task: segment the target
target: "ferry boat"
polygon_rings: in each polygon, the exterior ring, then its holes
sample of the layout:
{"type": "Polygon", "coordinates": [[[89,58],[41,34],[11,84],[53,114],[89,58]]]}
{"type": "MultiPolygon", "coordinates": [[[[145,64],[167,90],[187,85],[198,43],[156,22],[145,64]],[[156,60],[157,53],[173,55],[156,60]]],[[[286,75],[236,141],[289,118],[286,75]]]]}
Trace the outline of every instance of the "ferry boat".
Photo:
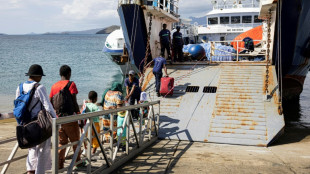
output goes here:
{"type": "MultiPolygon", "coordinates": [[[[163,138],[194,141],[263,146],[268,146],[283,132],[284,122],[282,103],[286,91],[291,90],[285,86],[285,76],[283,72],[295,66],[284,67],[287,58],[282,52],[299,54],[297,46],[299,35],[306,33],[306,28],[302,27],[302,21],[309,21],[309,14],[304,10],[309,8],[309,3],[303,0],[301,4],[290,2],[296,7],[300,6],[305,7],[298,18],[294,19],[295,38],[293,34],[289,34],[295,41],[291,48],[281,49],[283,42],[283,28],[276,20],[283,21],[284,7],[289,7],[289,2],[283,1],[261,1],[259,8],[253,5],[248,8],[238,0],[234,7],[222,16],[215,12],[209,13],[207,19],[211,22],[215,20],[228,22],[227,27],[230,27],[231,40],[241,33],[262,24],[261,19],[265,20],[264,39],[258,43],[266,45],[262,61],[240,61],[238,56],[246,56],[238,51],[234,53],[226,53],[237,57],[237,60],[230,61],[212,60],[216,49],[212,44],[224,42],[228,42],[229,37],[221,38],[220,34],[216,35],[219,40],[211,42],[210,52],[211,58],[207,61],[186,62],[167,65],[169,76],[175,78],[174,96],[166,96],[158,98],[155,92],[154,76],[151,68],[145,67],[146,63],[160,54],[159,35],[163,23],[167,24],[167,28],[171,30],[174,23],[179,21],[177,1],[146,0],[148,1],[119,1],[118,11],[128,52],[129,60],[137,72],[144,76],[141,87],[151,96],[151,100],[161,100],[161,124],[159,137],[163,138]],[[230,24],[236,13],[231,13],[242,9],[244,13],[238,13],[240,24],[243,26],[243,31],[232,30],[236,25],[230,24]],[[304,31],[299,33],[296,29],[304,31]],[[216,15],[215,19],[211,16],[216,15]]],[[[307,58],[296,57],[289,57],[295,61],[303,60],[298,67],[308,73],[307,58]]],[[[218,23],[213,26],[218,28],[222,23],[218,23]]],[[[247,52],[247,56],[258,56],[247,52]]],[[[215,10],[219,11],[219,4],[215,10]]],[[[243,42],[234,40],[230,42],[243,42]]],[[[302,39],[304,45],[306,39],[302,39]]]]}
{"type": "Polygon", "coordinates": [[[226,0],[219,1],[217,0],[212,0],[213,8],[211,11],[206,14],[206,26],[202,26],[198,27],[198,31],[199,39],[206,42],[211,41],[219,41],[232,40],[239,35],[249,30],[258,26],[262,25],[262,21],[259,17],[259,2],[252,0],[251,3],[244,3],[243,0],[232,0],[234,1],[226,0]]]}
{"type": "MultiPolygon", "coordinates": [[[[158,32],[162,29],[162,24],[166,23],[168,29],[172,29],[173,23],[179,22],[178,5],[178,1],[146,0],[148,1],[119,1],[118,11],[124,36],[130,62],[144,78],[141,83],[142,90],[148,93],[151,100],[161,100],[161,109],[159,138],[195,141],[263,146],[269,146],[283,130],[284,126],[284,119],[281,106],[281,94],[278,87],[277,71],[273,57],[274,44],[273,33],[268,33],[268,42],[263,61],[238,61],[238,53],[228,53],[237,57],[236,61],[212,61],[212,57],[209,61],[202,61],[175,63],[172,65],[167,65],[169,76],[175,79],[174,93],[172,97],[168,96],[156,97],[154,77],[152,69],[144,66],[152,59],[160,55],[160,49],[158,32]]],[[[215,48],[211,46],[211,56],[215,56],[215,48]]],[[[271,28],[275,26],[268,25],[267,27],[271,28]]]]}

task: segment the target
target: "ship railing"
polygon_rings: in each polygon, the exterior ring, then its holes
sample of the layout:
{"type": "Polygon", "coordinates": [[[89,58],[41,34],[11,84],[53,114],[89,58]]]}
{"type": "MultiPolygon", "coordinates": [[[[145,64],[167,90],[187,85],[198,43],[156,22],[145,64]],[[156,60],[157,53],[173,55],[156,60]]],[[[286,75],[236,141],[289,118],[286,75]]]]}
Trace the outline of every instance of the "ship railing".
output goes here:
{"type": "MultiPolygon", "coordinates": [[[[72,173],[73,167],[87,160],[87,173],[99,173],[102,171],[109,173],[139,153],[144,149],[156,141],[158,137],[160,108],[160,101],[154,101],[149,103],[127,106],[116,109],[64,117],[53,119],[52,151],[52,170],[46,172],[55,174],[63,172],[72,173]],[[79,120],[87,120],[84,130],[81,134],[80,140],[75,142],[71,142],[67,145],[59,146],[58,132],[61,126],[61,124],[78,121],[79,120]],[[110,123],[113,123],[113,116],[122,111],[126,111],[123,125],[119,126],[110,125],[110,129],[105,132],[102,125],[99,132],[97,132],[93,124],[93,118],[104,115],[110,115],[110,123]],[[95,154],[98,156],[102,154],[105,161],[101,167],[96,166],[96,170],[93,172],[91,160],[92,156],[90,151],[93,138],[96,138],[100,147],[100,151],[95,154]],[[65,158],[69,156],[71,150],[73,145],[78,145],[69,166],[59,170],[58,167],[58,150],[66,148],[65,158]],[[119,152],[120,143],[121,137],[115,137],[114,136],[113,132],[118,130],[121,132],[126,130],[126,148],[125,153],[119,152]],[[139,119],[134,121],[131,110],[144,109],[148,107],[148,114],[146,118],[143,118],[142,114],[139,114],[139,119]],[[87,144],[87,155],[79,161],[76,161],[78,155],[85,141],[87,144]],[[105,136],[106,132],[110,134],[110,140],[117,138],[117,142],[110,141],[108,144],[103,144],[106,138],[105,136]],[[154,109],[154,105],[158,105],[158,109],[154,109]]],[[[17,142],[16,137],[13,137],[0,141],[0,145],[16,142],[9,156],[6,161],[0,163],[0,167],[3,166],[0,174],[5,174],[8,170],[11,164],[27,157],[27,153],[25,150],[19,152],[19,156],[15,157],[19,149],[20,149],[17,142]]],[[[10,114],[0,114],[0,120],[15,118],[11,112],[10,114]]]]}
{"type": "Polygon", "coordinates": [[[213,7],[214,10],[219,9],[226,9],[241,8],[258,8],[259,6],[258,4],[252,3],[239,4],[235,3],[236,4],[227,4],[223,5],[215,4],[213,7]]]}
{"type": "Polygon", "coordinates": [[[134,4],[150,6],[157,7],[159,9],[161,9],[175,16],[179,15],[178,14],[179,7],[178,6],[178,0],[141,0],[119,0],[119,6],[123,4],[134,4]]]}
{"type": "MultiPolygon", "coordinates": [[[[237,24],[215,24],[201,25],[205,27],[210,27],[211,29],[214,28],[218,29],[219,28],[232,29],[229,31],[233,31],[233,29],[237,29],[249,27],[253,28],[259,26],[263,24],[261,23],[241,23],[237,24]]],[[[244,30],[236,30],[234,31],[239,31],[244,32],[244,30]]]]}
{"type": "Polygon", "coordinates": [[[246,62],[251,61],[262,62],[266,62],[266,56],[267,52],[265,47],[266,47],[267,40],[253,40],[254,46],[254,51],[251,51],[244,47],[244,41],[240,40],[227,40],[225,41],[209,41],[210,45],[210,57],[209,59],[210,63],[213,62],[246,62]],[[226,49],[216,48],[216,45],[223,45],[232,47],[230,51],[226,49]],[[237,47],[233,47],[234,44],[237,47]]]}
{"type": "Polygon", "coordinates": [[[63,172],[72,173],[73,167],[83,162],[87,163],[86,173],[100,173],[105,172],[109,173],[117,168],[135,156],[158,139],[159,120],[160,110],[160,101],[154,101],[149,103],[127,106],[125,106],[117,109],[101,111],[90,113],[71,116],[58,118],[53,120],[52,149],[52,173],[55,174],[63,172]],[[66,145],[58,146],[59,142],[59,130],[62,124],[79,121],[80,120],[87,120],[79,141],[73,142],[66,145]],[[59,162],[58,150],[73,146],[78,145],[73,155],[70,165],[62,169],[58,169],[58,160],[59,162]],[[101,130],[104,128],[101,128],[100,132],[97,132],[93,122],[93,118],[105,115],[110,115],[110,130],[101,130]],[[96,153],[97,156],[102,155],[104,160],[100,166],[92,167],[92,158],[94,157],[91,153],[92,138],[94,138],[99,142],[100,151],[96,153]],[[120,126],[114,126],[114,117],[118,112],[122,112],[126,111],[123,124],[120,126]],[[138,121],[134,121],[132,113],[133,111],[138,109],[142,110],[148,107],[148,114],[145,119],[141,113],[139,116],[138,121]],[[79,161],[76,161],[78,155],[85,141],[87,145],[86,156],[79,161]],[[126,135],[125,141],[126,143],[124,152],[120,151],[119,152],[121,140],[124,140],[122,135],[124,130],[126,135]],[[121,135],[115,137],[113,132],[119,131],[121,135]],[[109,143],[102,143],[107,140],[106,134],[109,133],[109,143]],[[154,109],[154,105],[158,105],[158,109],[154,109]],[[117,141],[112,141],[117,137],[117,141]]]}

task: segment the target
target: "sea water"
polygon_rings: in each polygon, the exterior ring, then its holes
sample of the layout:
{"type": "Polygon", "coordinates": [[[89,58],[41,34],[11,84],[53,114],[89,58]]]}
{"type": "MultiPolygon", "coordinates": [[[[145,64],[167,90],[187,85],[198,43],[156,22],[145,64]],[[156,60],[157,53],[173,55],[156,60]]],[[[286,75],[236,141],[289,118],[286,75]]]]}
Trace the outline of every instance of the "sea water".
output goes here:
{"type": "Polygon", "coordinates": [[[119,68],[116,64],[112,62],[108,55],[102,52],[102,49],[107,35],[15,35],[17,36],[10,35],[6,36],[0,36],[0,113],[12,112],[13,106],[13,101],[15,97],[17,86],[28,79],[25,74],[32,64],[38,64],[42,66],[45,75],[42,79],[40,83],[46,87],[49,96],[51,86],[60,79],[59,72],[59,68],[65,64],[70,66],[72,70],[71,80],[75,82],[79,92],[77,96],[79,104],[82,104],[83,99],[87,99],[88,92],[92,90],[96,91],[98,94],[98,100],[101,100],[101,96],[104,90],[111,85],[112,81],[117,81],[122,82],[122,76],[119,68]]]}

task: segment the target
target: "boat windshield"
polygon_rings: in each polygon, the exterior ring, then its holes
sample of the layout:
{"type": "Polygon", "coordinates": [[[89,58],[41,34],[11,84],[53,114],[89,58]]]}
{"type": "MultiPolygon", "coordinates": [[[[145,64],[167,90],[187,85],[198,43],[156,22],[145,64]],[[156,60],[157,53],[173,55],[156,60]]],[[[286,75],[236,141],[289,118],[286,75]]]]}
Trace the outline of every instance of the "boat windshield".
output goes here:
{"type": "Polygon", "coordinates": [[[210,17],[212,18],[208,18],[208,24],[210,25],[214,24],[218,24],[218,17],[210,17]]]}

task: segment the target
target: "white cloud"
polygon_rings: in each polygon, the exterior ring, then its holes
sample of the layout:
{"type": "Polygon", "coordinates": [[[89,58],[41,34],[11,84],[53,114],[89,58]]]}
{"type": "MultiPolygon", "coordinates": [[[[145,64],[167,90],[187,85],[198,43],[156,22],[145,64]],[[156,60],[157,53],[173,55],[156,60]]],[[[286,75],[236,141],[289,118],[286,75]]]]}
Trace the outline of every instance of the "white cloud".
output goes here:
{"type": "MultiPolygon", "coordinates": [[[[34,32],[39,33],[58,31],[79,30],[98,28],[102,28],[114,24],[119,25],[119,18],[117,11],[118,0],[0,0],[0,21],[1,25],[0,29],[0,33],[4,33],[13,34],[18,33],[18,34],[34,32]]],[[[179,0],[179,13],[181,17],[198,16],[204,16],[212,7],[210,3],[212,0],[179,0]]]]}
{"type": "Polygon", "coordinates": [[[211,10],[212,8],[211,0],[196,0],[194,1],[182,0],[180,1],[179,2],[179,14],[180,12],[181,16],[190,17],[190,16],[199,17],[204,16],[207,12],[211,10]]]}
{"type": "Polygon", "coordinates": [[[117,11],[117,1],[113,0],[73,0],[73,2],[69,4],[64,5],[62,14],[66,17],[78,20],[89,18],[93,19],[98,18],[109,18],[118,16],[117,15],[116,9],[117,11]]]}
{"type": "Polygon", "coordinates": [[[18,9],[22,7],[22,1],[20,0],[8,0],[10,1],[6,0],[0,0],[0,5],[1,3],[0,8],[0,10],[7,10],[18,9]]]}

